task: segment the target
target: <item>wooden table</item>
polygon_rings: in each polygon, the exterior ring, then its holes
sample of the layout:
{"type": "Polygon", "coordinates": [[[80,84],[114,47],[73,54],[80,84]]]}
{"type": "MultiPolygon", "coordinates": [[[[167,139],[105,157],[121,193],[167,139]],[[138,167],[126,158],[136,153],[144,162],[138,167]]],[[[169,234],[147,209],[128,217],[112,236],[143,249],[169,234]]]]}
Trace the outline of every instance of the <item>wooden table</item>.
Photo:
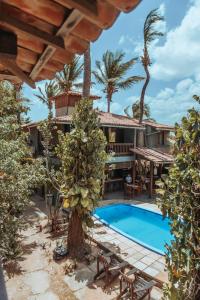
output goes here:
{"type": "Polygon", "coordinates": [[[113,178],[105,180],[104,184],[105,186],[105,191],[112,192],[116,191],[117,189],[122,187],[123,189],[123,185],[124,179],[122,178],[113,178]]]}

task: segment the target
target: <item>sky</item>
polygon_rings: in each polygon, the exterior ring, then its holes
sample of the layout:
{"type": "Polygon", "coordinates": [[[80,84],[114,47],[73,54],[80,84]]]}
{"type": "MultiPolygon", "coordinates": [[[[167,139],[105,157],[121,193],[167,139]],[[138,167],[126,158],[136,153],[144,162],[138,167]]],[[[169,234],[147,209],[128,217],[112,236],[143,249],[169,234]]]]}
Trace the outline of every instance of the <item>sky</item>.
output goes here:
{"type": "MultiPolygon", "coordinates": [[[[125,61],[135,57],[140,57],[142,53],[143,35],[143,27],[146,16],[153,9],[158,8],[160,12],[165,18],[164,22],[158,24],[157,29],[163,32],[164,36],[153,42],[150,48],[150,56],[152,64],[150,68],[151,80],[146,92],[145,103],[149,104],[151,111],[151,117],[158,122],[172,125],[176,122],[179,122],[183,116],[187,114],[187,110],[192,107],[197,105],[191,97],[195,94],[200,94],[200,0],[143,0],[134,11],[128,14],[121,13],[113,26],[107,30],[103,31],[98,40],[91,44],[92,69],[95,70],[95,60],[102,60],[102,55],[108,50],[114,51],[121,50],[125,53],[125,61]]],[[[124,108],[132,104],[139,99],[143,83],[133,85],[129,90],[116,92],[113,96],[113,101],[111,105],[111,113],[124,114],[124,108]]],[[[29,116],[34,121],[41,120],[47,117],[47,110],[44,104],[38,101],[35,95],[39,92],[30,88],[24,84],[24,95],[31,100],[29,116]]],[[[103,87],[95,84],[92,89],[92,93],[102,96],[101,100],[95,101],[95,106],[101,110],[106,111],[107,106],[105,94],[102,91],[103,87]]],[[[129,72],[127,75],[135,75],[144,76],[144,71],[139,61],[138,61],[129,72]]],[[[37,86],[44,87],[44,81],[37,84],[37,86]]]]}

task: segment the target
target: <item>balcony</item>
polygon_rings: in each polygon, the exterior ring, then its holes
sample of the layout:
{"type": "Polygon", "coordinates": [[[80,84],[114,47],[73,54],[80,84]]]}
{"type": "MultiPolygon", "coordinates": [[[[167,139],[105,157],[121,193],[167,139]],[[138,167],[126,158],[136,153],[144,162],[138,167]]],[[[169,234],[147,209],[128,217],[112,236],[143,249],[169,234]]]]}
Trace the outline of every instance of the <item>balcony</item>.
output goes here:
{"type": "Polygon", "coordinates": [[[132,143],[108,143],[106,147],[106,151],[107,153],[114,152],[115,152],[115,155],[119,156],[123,155],[127,155],[130,154],[130,148],[134,148],[134,144],[132,143]]]}

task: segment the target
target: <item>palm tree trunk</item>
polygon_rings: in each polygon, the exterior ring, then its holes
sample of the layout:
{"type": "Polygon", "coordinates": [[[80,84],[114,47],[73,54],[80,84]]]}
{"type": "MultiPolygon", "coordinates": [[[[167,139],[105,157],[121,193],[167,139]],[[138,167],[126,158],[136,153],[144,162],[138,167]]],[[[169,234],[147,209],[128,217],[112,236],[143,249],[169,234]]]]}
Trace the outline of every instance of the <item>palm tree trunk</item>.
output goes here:
{"type": "Polygon", "coordinates": [[[147,49],[145,49],[144,52],[144,62],[143,64],[146,75],[146,79],[142,89],[140,100],[140,116],[139,123],[142,123],[143,119],[144,111],[144,101],[146,90],[150,80],[150,74],[148,68],[149,61],[147,49]]]}
{"type": "Polygon", "coordinates": [[[112,97],[108,92],[107,97],[107,112],[110,113],[110,108],[112,97]]]}
{"type": "Polygon", "coordinates": [[[91,78],[91,63],[90,48],[90,44],[89,46],[85,53],[84,54],[84,74],[83,91],[83,96],[84,98],[88,98],[90,95],[91,78]]]}

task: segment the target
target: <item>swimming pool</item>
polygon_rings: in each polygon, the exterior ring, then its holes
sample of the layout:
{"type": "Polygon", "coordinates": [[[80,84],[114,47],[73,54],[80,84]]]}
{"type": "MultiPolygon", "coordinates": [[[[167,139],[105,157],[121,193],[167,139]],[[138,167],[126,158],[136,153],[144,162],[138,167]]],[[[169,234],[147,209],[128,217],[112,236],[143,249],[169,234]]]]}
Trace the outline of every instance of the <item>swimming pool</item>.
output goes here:
{"type": "Polygon", "coordinates": [[[147,248],[156,252],[164,256],[165,250],[165,245],[166,243],[170,244],[171,239],[172,241],[172,236],[170,232],[169,219],[167,218],[163,219],[162,214],[148,210],[134,205],[128,204],[114,204],[98,208],[94,212],[94,216],[107,225],[116,231],[147,248]]]}

